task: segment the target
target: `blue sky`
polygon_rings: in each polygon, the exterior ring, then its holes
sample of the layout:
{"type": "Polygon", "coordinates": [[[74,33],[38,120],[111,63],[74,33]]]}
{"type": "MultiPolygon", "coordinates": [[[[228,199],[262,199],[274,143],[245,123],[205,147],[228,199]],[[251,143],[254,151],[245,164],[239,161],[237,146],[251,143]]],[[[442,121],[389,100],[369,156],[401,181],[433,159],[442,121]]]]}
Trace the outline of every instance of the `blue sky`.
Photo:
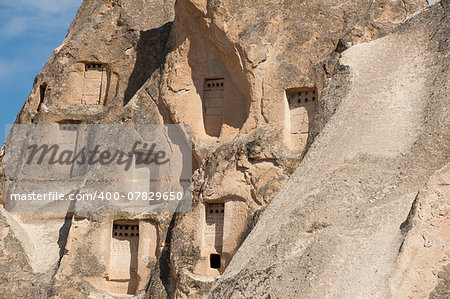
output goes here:
{"type": "MultiPolygon", "coordinates": [[[[1,92],[0,101],[0,143],[4,142],[4,125],[13,123],[17,115],[24,103],[31,89],[35,77],[43,67],[53,50],[61,44],[74,17],[80,5],[83,0],[0,0],[0,88],[1,92]]],[[[438,0],[431,0],[430,4],[434,3],[438,0]]]]}
{"type": "Polygon", "coordinates": [[[80,5],[83,0],[0,0],[0,88],[1,92],[0,101],[0,143],[4,142],[4,130],[5,124],[9,124],[14,122],[17,114],[23,105],[31,89],[35,77],[40,71],[51,54],[53,50],[61,44],[80,5]]]}

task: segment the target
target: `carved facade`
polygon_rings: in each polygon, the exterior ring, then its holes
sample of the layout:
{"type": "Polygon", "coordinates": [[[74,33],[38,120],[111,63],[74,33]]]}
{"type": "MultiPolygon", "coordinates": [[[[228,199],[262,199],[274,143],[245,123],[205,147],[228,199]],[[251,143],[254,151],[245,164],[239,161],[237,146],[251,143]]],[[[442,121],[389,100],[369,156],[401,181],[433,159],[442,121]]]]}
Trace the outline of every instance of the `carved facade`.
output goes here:
{"type": "Polygon", "coordinates": [[[291,135],[291,142],[297,146],[306,145],[309,131],[315,114],[317,109],[318,98],[319,94],[316,88],[294,88],[286,91],[286,96],[288,104],[289,110],[288,122],[287,123],[288,129],[291,135]]]}
{"type": "Polygon", "coordinates": [[[242,202],[238,200],[227,200],[223,202],[205,203],[200,210],[199,237],[198,243],[201,249],[201,257],[194,269],[194,273],[198,275],[209,276],[217,276],[222,274],[228,265],[235,251],[238,247],[240,236],[244,229],[247,216],[247,206],[242,202]]]}
{"type": "Polygon", "coordinates": [[[68,80],[68,88],[63,91],[62,97],[61,97],[66,104],[73,105],[101,106],[104,105],[113,98],[116,92],[117,82],[117,76],[110,71],[108,65],[103,63],[80,63],[73,64],[68,80]]]}
{"type": "Polygon", "coordinates": [[[208,135],[217,137],[221,135],[220,134],[223,122],[224,88],[224,81],[223,77],[218,79],[208,79],[205,81],[204,96],[204,103],[203,110],[205,130],[208,135]]]}
{"type": "Polygon", "coordinates": [[[106,68],[103,64],[94,63],[90,63],[85,65],[82,96],[81,100],[81,104],[88,105],[102,105],[105,99],[108,82],[108,78],[106,68]]]}
{"type": "Polygon", "coordinates": [[[135,294],[138,282],[137,277],[138,256],[139,236],[139,223],[135,221],[115,221],[113,225],[111,244],[108,281],[112,282],[116,282],[117,288],[113,290],[117,293],[135,294]]]}

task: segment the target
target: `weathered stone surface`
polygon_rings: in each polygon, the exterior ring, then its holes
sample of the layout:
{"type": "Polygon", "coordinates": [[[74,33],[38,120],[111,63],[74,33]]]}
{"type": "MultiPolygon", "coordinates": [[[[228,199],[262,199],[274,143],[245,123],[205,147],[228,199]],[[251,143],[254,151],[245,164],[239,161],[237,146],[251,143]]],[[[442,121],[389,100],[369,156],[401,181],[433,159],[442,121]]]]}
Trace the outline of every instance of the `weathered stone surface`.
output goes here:
{"type": "MultiPolygon", "coordinates": [[[[244,211],[237,221],[228,219],[225,207],[225,227],[227,220],[235,224],[235,232],[231,231],[229,237],[234,245],[228,250],[232,256],[252,226],[253,215],[267,205],[298,164],[306,144],[298,141],[289,131],[289,109],[286,98],[286,90],[294,88],[317,88],[320,94],[326,78],[335,72],[340,52],[351,45],[384,35],[405,18],[410,8],[415,11],[424,4],[420,1],[407,3],[376,3],[348,1],[332,4],[319,1],[306,3],[294,1],[290,2],[178,1],[176,7],[176,18],[170,43],[173,48],[168,54],[161,72],[161,83],[157,102],[161,110],[166,111],[171,122],[192,123],[194,152],[199,168],[194,177],[195,194],[198,198],[193,211],[184,215],[175,223],[172,241],[171,263],[177,274],[176,296],[202,296],[203,288],[191,283],[193,277],[213,275],[205,266],[209,252],[202,234],[203,214],[208,203],[223,202],[227,205],[239,201],[245,203],[244,211]],[[218,140],[208,132],[208,123],[202,120],[204,78],[224,78],[225,88],[231,89],[228,103],[224,101],[223,123],[218,140]],[[239,97],[243,107],[229,100],[239,97]]],[[[224,263],[230,262],[224,252],[224,263]]]]}
{"type": "Polygon", "coordinates": [[[104,122],[111,122],[111,117],[121,112],[124,106],[141,86],[145,83],[162,61],[164,57],[164,50],[174,16],[173,6],[175,0],[159,1],[124,1],[118,0],[98,1],[88,0],[83,2],[64,42],[53,53],[44,68],[36,78],[30,95],[25,105],[19,114],[17,121],[21,123],[54,123],[61,120],[80,120],[84,122],[95,122],[102,118],[104,122]],[[83,91],[83,72],[85,63],[98,63],[103,64],[108,74],[107,95],[104,101],[104,105],[93,105],[85,106],[75,100],[80,98],[83,91]]]}
{"type": "Polygon", "coordinates": [[[450,212],[450,207],[447,199],[450,198],[450,178],[449,163],[439,170],[435,174],[418,194],[413,203],[407,219],[400,227],[405,237],[402,242],[399,255],[391,277],[390,284],[393,297],[426,297],[433,293],[435,298],[444,297],[445,292],[449,293],[449,273],[448,268],[450,264],[450,228],[449,224],[450,212]]]}
{"type": "MultiPolygon", "coordinates": [[[[143,255],[136,289],[132,285],[125,292],[148,298],[199,298],[207,296],[218,280],[212,297],[272,295],[298,297],[300,288],[303,296],[338,295],[386,295],[390,291],[381,281],[390,270],[401,238],[413,244],[415,232],[403,236],[397,228],[405,219],[414,196],[435,170],[443,166],[445,99],[447,80],[437,74],[443,64],[442,54],[448,53],[445,29],[437,29],[437,19],[445,17],[439,5],[402,24],[405,18],[427,6],[424,0],[366,1],[291,1],[179,0],[174,7],[174,0],[108,1],[84,0],[62,46],[56,49],[35,81],[31,93],[17,119],[17,123],[81,122],[86,123],[179,123],[192,125],[194,166],[192,178],[194,201],[192,212],[172,214],[79,213],[55,216],[54,226],[62,220],[58,236],[53,229],[43,248],[51,253],[41,269],[45,276],[41,290],[56,298],[86,297],[111,298],[120,287],[110,284],[109,245],[115,220],[154,228],[154,237],[148,237],[156,246],[151,255],[143,255]],[[291,131],[290,107],[286,96],[305,91],[315,91],[315,116],[301,137],[291,131]],[[263,219],[237,256],[233,257],[263,213],[263,219]],[[359,294],[350,280],[361,275],[365,277],[359,294]],[[220,266],[210,267],[210,254],[220,254],[220,266]],[[388,34],[401,24],[396,33],[373,43],[357,45],[388,34]],[[371,246],[386,250],[365,260],[371,246]],[[283,187],[306,153],[305,159],[287,186],[283,187]],[[390,213],[385,225],[378,221],[383,212],[390,213]],[[214,206],[221,215],[212,216],[208,209],[214,206]],[[351,249],[356,253],[353,260],[346,255],[351,249]],[[372,261],[378,265],[376,274],[372,273],[372,261]],[[276,201],[268,205],[281,189],[276,201]],[[318,287],[317,281],[329,287],[318,287]]],[[[441,294],[445,284],[433,280],[436,294],[441,294]]],[[[37,226],[37,219],[23,219],[25,227],[37,226]]],[[[417,276],[409,274],[407,290],[417,276]]],[[[22,245],[31,233],[17,241],[22,245]]],[[[6,252],[16,245],[7,242],[6,252]]],[[[36,256],[28,264],[33,269],[36,256]]]]}
{"type": "MultiPolygon", "coordinates": [[[[160,1],[99,1],[85,0],[82,4],[63,44],[54,51],[44,68],[36,78],[31,92],[17,119],[16,123],[53,123],[57,122],[78,123],[110,123],[123,111],[127,111],[124,107],[134,94],[152,75],[164,58],[166,43],[169,36],[174,16],[174,0],[160,1]],[[102,66],[103,74],[99,76],[102,86],[101,105],[85,105],[82,101],[87,88],[97,85],[95,70],[93,81],[85,80],[88,64],[102,66]]],[[[20,237],[14,242],[31,249],[25,250],[14,249],[12,242],[5,242],[5,257],[11,256],[18,260],[10,264],[0,262],[7,283],[2,285],[5,295],[18,289],[17,297],[25,297],[21,292],[34,298],[52,296],[58,298],[76,298],[92,296],[112,297],[103,290],[109,286],[103,286],[104,273],[108,272],[105,251],[109,254],[109,243],[98,238],[104,234],[115,219],[143,219],[144,224],[153,221],[162,227],[162,233],[167,233],[168,215],[123,215],[111,213],[107,215],[77,215],[74,221],[72,215],[63,213],[52,216],[57,219],[47,219],[43,217],[25,217],[17,227],[21,228],[20,237]],[[22,262],[24,270],[6,271],[14,267],[21,267],[22,262]],[[39,283],[35,283],[34,275],[41,277],[39,283]],[[45,230],[48,238],[51,242],[43,239],[45,230]],[[17,250],[13,256],[8,250],[17,250]],[[31,265],[26,267],[27,258],[31,265]],[[34,282],[36,289],[31,286],[34,282]]],[[[143,280],[139,288],[142,294],[149,277],[143,276],[143,280]]],[[[136,119],[148,114],[144,109],[135,114],[136,119]]],[[[152,268],[156,261],[150,261],[144,267],[152,268]]],[[[3,159],[4,153],[2,148],[0,160],[3,169],[3,159]]],[[[12,239],[18,232],[11,232],[12,239]]],[[[150,271],[142,270],[139,274],[145,273],[150,271]]],[[[147,116],[140,119],[146,122],[147,116]]],[[[116,123],[127,121],[120,119],[116,123]]]]}
{"type": "MultiPolygon", "coordinates": [[[[267,208],[257,224],[238,251],[211,293],[210,298],[275,297],[304,298],[333,297],[367,297],[424,298],[436,287],[435,294],[445,294],[445,268],[449,261],[448,249],[448,158],[449,80],[448,15],[449,1],[443,1],[406,21],[393,34],[371,42],[354,46],[342,53],[341,64],[348,66],[350,78],[343,80],[340,73],[331,78],[327,88],[334,88],[341,82],[348,80],[345,92],[324,91],[325,95],[338,95],[340,99],[331,101],[334,112],[316,138],[297,170],[267,208]]],[[[330,99],[324,95],[322,102],[327,103],[330,99]]]]}
{"type": "Polygon", "coordinates": [[[23,232],[13,218],[8,215],[4,208],[0,206],[0,298],[10,298],[14,296],[17,298],[46,298],[50,293],[50,287],[51,273],[35,273],[30,265],[28,257],[24,247],[24,240],[18,240],[19,236],[24,237],[23,232]]]}

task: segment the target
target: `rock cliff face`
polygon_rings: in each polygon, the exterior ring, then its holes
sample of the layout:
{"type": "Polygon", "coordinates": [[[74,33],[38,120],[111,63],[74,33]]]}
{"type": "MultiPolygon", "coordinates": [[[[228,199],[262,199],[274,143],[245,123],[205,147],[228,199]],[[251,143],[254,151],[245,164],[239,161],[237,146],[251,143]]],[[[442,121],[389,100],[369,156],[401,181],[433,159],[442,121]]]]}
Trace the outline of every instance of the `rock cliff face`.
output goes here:
{"type": "Polygon", "coordinates": [[[193,210],[186,213],[104,213],[25,216],[2,211],[0,234],[4,239],[0,264],[3,293],[16,289],[25,293],[58,298],[87,297],[107,298],[124,295],[152,298],[251,297],[370,297],[443,294],[448,286],[447,249],[448,207],[441,206],[447,195],[446,154],[448,139],[445,120],[448,115],[448,0],[403,21],[426,6],[426,0],[383,1],[316,1],[154,0],[84,0],[63,44],[54,52],[34,83],[32,91],[18,117],[16,123],[125,123],[188,124],[192,126],[193,158],[193,210]],[[136,253],[145,263],[138,266],[136,277],[115,279],[108,259],[112,233],[123,227],[140,230],[139,249],[145,243],[150,254],[136,253]],[[427,246],[420,247],[423,235],[427,246]],[[17,270],[14,265],[23,265],[24,270],[17,270]],[[13,268],[17,276],[8,275],[13,268]]]}
{"type": "Polygon", "coordinates": [[[349,298],[364,297],[425,298],[436,288],[433,294],[448,295],[449,231],[448,125],[449,115],[449,68],[448,19],[449,1],[443,1],[409,19],[392,34],[368,43],[356,45],[344,52],[340,61],[349,71],[334,75],[324,89],[322,100],[325,106],[331,102],[335,111],[320,131],[311,147],[295,172],[270,204],[221,277],[211,294],[211,298],[274,297],[299,298],[349,298]],[[344,87],[335,88],[343,81],[347,81],[344,87]]]}

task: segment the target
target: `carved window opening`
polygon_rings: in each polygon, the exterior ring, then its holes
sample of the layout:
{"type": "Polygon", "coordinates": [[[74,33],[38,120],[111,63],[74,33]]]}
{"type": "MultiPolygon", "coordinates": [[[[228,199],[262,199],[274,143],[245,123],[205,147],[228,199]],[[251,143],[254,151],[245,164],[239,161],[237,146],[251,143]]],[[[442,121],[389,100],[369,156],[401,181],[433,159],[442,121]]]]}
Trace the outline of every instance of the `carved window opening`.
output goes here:
{"type": "Polygon", "coordinates": [[[58,121],[59,129],[59,131],[58,142],[60,146],[60,150],[74,150],[74,149],[76,145],[78,133],[78,125],[82,122],[75,120],[60,120],[62,121],[58,121]]]}
{"type": "Polygon", "coordinates": [[[77,131],[77,125],[75,124],[59,124],[59,129],[63,131],[77,131]]]}
{"type": "Polygon", "coordinates": [[[113,224],[110,255],[110,266],[108,280],[111,281],[116,281],[122,284],[126,284],[126,287],[121,289],[127,294],[132,295],[136,293],[138,281],[137,273],[138,263],[139,231],[139,221],[116,220],[113,224]]]}
{"type": "Polygon", "coordinates": [[[288,102],[289,107],[290,125],[289,129],[291,134],[308,135],[313,118],[315,113],[317,109],[317,102],[318,96],[316,88],[296,88],[294,89],[290,89],[286,91],[286,95],[288,102]]]}
{"type": "Polygon", "coordinates": [[[216,137],[219,137],[220,135],[223,122],[224,98],[224,93],[225,85],[224,78],[216,78],[214,79],[207,79],[205,80],[203,104],[203,113],[205,130],[208,135],[216,137]]]}
{"type": "Polygon", "coordinates": [[[64,177],[66,176],[69,178],[76,177],[82,174],[84,167],[77,164],[76,161],[74,164],[73,160],[79,148],[81,148],[80,142],[80,137],[79,124],[82,122],[78,120],[67,120],[63,120],[57,121],[58,126],[58,130],[56,136],[55,142],[60,146],[58,151],[63,158],[67,163],[58,167],[58,173],[64,177]]]}
{"type": "Polygon", "coordinates": [[[39,96],[40,94],[39,104],[37,110],[39,112],[41,108],[42,103],[43,104],[45,97],[45,93],[47,88],[47,84],[45,83],[44,83],[39,86],[39,96]]]}
{"type": "Polygon", "coordinates": [[[83,89],[81,101],[81,104],[88,105],[103,105],[106,93],[108,79],[105,65],[97,63],[87,63],[85,65],[84,76],[83,89]]]}
{"type": "Polygon", "coordinates": [[[220,254],[222,250],[223,240],[224,212],[224,203],[211,203],[207,204],[206,217],[206,239],[207,245],[211,248],[215,249],[220,254]]]}
{"type": "Polygon", "coordinates": [[[213,276],[221,275],[225,271],[233,256],[242,241],[242,234],[245,230],[245,225],[248,215],[247,205],[237,197],[236,199],[231,199],[218,201],[211,203],[204,203],[203,208],[203,215],[199,215],[203,223],[198,223],[201,225],[202,237],[199,244],[200,248],[200,258],[193,269],[193,273],[198,275],[213,276]]]}
{"type": "Polygon", "coordinates": [[[103,68],[103,66],[104,65],[95,63],[85,64],[85,69],[86,71],[91,70],[100,70],[100,72],[103,68]]]}
{"type": "Polygon", "coordinates": [[[69,120],[58,121],[59,128],[58,143],[60,147],[59,150],[62,152],[66,150],[71,151],[75,151],[76,149],[77,140],[78,136],[78,127],[79,121],[69,120]]]}
{"type": "Polygon", "coordinates": [[[215,269],[221,269],[221,258],[223,243],[224,212],[225,210],[224,203],[209,203],[206,207],[206,234],[205,236],[206,246],[210,249],[208,250],[214,252],[210,254],[210,268],[215,269]]]}
{"type": "Polygon", "coordinates": [[[210,257],[210,268],[215,269],[220,269],[221,267],[221,256],[218,254],[211,254],[210,257]]]}

